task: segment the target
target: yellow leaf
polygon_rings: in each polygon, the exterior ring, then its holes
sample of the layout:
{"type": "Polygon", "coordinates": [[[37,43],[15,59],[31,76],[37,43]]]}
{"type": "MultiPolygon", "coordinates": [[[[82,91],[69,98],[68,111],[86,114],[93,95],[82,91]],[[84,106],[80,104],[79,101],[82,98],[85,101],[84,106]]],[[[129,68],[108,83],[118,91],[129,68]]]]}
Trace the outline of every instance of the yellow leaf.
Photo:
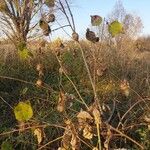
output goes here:
{"type": "Polygon", "coordinates": [[[19,102],[17,106],[14,108],[14,112],[15,116],[18,121],[27,121],[31,118],[32,118],[33,115],[33,111],[31,105],[27,102],[19,102]]]}
{"type": "Polygon", "coordinates": [[[27,59],[33,57],[33,54],[26,48],[22,50],[17,51],[19,52],[18,53],[20,57],[20,58],[25,59],[27,59]]]}
{"type": "Polygon", "coordinates": [[[108,30],[109,32],[112,36],[113,37],[121,33],[123,33],[123,26],[120,22],[116,21],[114,21],[108,26],[108,30]]]}

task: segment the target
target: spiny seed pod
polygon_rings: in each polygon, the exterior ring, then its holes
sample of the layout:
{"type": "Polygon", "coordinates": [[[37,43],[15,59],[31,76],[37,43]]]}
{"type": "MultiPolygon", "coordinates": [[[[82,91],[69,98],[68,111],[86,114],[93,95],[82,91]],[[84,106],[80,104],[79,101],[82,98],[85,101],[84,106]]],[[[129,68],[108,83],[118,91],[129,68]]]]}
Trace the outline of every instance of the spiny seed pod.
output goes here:
{"type": "Polygon", "coordinates": [[[50,14],[48,17],[47,21],[48,23],[56,21],[55,20],[55,15],[54,14],[50,14]]]}
{"type": "Polygon", "coordinates": [[[72,39],[76,41],[80,40],[79,39],[79,37],[78,33],[74,32],[72,34],[72,39]]]}
{"type": "Polygon", "coordinates": [[[47,29],[48,27],[48,23],[42,19],[40,19],[39,24],[40,28],[43,30],[47,29]]]}
{"type": "Polygon", "coordinates": [[[43,34],[46,36],[50,36],[49,35],[51,32],[51,30],[47,22],[41,19],[39,23],[40,28],[43,30],[43,34]]]}
{"type": "Polygon", "coordinates": [[[40,79],[39,78],[36,82],[36,85],[39,87],[41,87],[43,84],[42,80],[40,79]]]}
{"type": "Polygon", "coordinates": [[[91,22],[92,26],[99,26],[102,22],[102,17],[101,17],[97,15],[92,15],[90,16],[91,18],[91,22]]]}
{"type": "Polygon", "coordinates": [[[43,34],[46,36],[50,36],[49,35],[51,32],[51,30],[49,26],[48,27],[47,29],[43,30],[43,34]]]}
{"type": "Polygon", "coordinates": [[[87,28],[86,35],[86,39],[94,43],[99,41],[99,37],[96,37],[95,33],[94,32],[89,30],[89,28],[87,28]]]}

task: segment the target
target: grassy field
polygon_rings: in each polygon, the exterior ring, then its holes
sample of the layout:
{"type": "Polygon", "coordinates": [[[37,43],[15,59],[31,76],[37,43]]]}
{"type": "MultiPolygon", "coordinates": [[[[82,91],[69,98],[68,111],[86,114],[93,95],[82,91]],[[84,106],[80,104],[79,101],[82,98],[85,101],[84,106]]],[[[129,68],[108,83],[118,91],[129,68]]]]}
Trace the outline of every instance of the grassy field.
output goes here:
{"type": "Polygon", "coordinates": [[[64,48],[60,47],[58,40],[52,43],[47,43],[41,46],[40,41],[35,48],[32,43],[29,46],[33,53],[33,57],[24,60],[19,57],[17,51],[9,44],[0,43],[0,121],[0,143],[5,146],[9,145],[10,149],[21,150],[35,149],[50,150],[70,150],[71,148],[85,150],[91,149],[98,150],[98,143],[101,143],[101,146],[106,149],[124,148],[129,149],[142,149],[146,150],[150,149],[149,134],[149,130],[150,120],[149,116],[150,110],[150,57],[149,46],[143,44],[139,49],[133,41],[120,43],[116,45],[111,44],[99,43],[94,44],[83,40],[79,43],[72,41],[65,42],[64,48]],[[15,117],[14,110],[15,106],[20,102],[25,102],[29,100],[33,110],[33,116],[29,121],[23,122],[18,122],[15,117]],[[147,48],[142,50],[143,46],[147,48]]]}

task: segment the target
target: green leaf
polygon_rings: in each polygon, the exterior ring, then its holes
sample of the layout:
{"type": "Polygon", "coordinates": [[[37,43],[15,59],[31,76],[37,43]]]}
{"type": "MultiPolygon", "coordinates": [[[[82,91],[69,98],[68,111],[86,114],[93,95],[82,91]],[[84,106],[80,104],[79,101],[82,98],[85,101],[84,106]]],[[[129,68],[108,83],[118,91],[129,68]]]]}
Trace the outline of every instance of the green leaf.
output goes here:
{"type": "Polygon", "coordinates": [[[18,53],[21,59],[27,59],[34,56],[33,55],[26,47],[25,49],[21,50],[18,51],[18,53]]]}
{"type": "Polygon", "coordinates": [[[17,46],[17,49],[21,51],[27,47],[26,42],[19,42],[17,46]]]}
{"type": "Polygon", "coordinates": [[[114,21],[108,26],[108,30],[112,37],[113,37],[121,33],[123,33],[123,26],[120,22],[116,21],[114,21]]]}
{"type": "Polygon", "coordinates": [[[13,150],[12,143],[11,145],[8,141],[4,141],[1,146],[1,150],[13,150]]]}
{"type": "Polygon", "coordinates": [[[102,22],[102,17],[97,15],[93,15],[92,17],[91,15],[91,22],[92,26],[99,26],[102,22]]]}
{"type": "Polygon", "coordinates": [[[28,121],[31,117],[32,119],[33,113],[33,111],[31,106],[29,102],[19,102],[17,106],[14,108],[14,112],[15,116],[18,121],[28,121]]]}
{"type": "Polygon", "coordinates": [[[21,91],[21,95],[25,95],[27,93],[28,89],[28,87],[26,87],[21,91]]]}

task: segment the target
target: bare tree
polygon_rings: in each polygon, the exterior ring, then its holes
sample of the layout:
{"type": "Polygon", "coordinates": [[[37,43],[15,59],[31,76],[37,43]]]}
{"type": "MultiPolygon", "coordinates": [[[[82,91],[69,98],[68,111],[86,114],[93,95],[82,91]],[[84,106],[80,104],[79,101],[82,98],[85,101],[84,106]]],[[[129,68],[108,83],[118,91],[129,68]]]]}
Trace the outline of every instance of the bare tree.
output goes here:
{"type": "Polygon", "coordinates": [[[126,37],[131,38],[136,38],[139,34],[140,33],[141,33],[143,26],[142,21],[140,17],[132,13],[127,12],[127,10],[125,9],[121,0],[118,0],[115,5],[114,8],[108,18],[109,22],[116,20],[117,20],[123,24],[126,36],[126,37]]]}
{"type": "Polygon", "coordinates": [[[27,35],[30,29],[30,24],[33,16],[33,12],[35,9],[35,5],[34,1],[26,0],[1,0],[1,4],[0,9],[1,15],[0,22],[2,30],[9,39],[17,46],[18,43],[22,42],[26,43],[27,39],[27,35]]]}
{"type": "MultiPolygon", "coordinates": [[[[73,18],[68,1],[67,0],[61,1],[63,0],[54,1],[56,0],[1,0],[0,3],[0,26],[3,32],[7,38],[12,41],[15,46],[18,47],[18,44],[22,43],[26,43],[28,38],[31,37],[35,37],[35,36],[39,29],[38,30],[34,30],[41,23],[44,23],[48,30],[48,32],[43,29],[47,36],[48,36],[51,31],[50,27],[49,26],[49,21],[46,21],[46,20],[50,14],[51,16],[52,17],[56,17],[51,14],[56,11],[61,11],[65,17],[67,21],[68,24],[63,26],[61,23],[60,28],[62,28],[67,26],[71,27],[71,28],[74,33],[75,29],[75,26],[73,18]]],[[[48,18],[53,20],[50,21],[55,21],[55,18],[48,18]]],[[[39,26],[41,27],[43,28],[43,26],[39,26]]]]}

